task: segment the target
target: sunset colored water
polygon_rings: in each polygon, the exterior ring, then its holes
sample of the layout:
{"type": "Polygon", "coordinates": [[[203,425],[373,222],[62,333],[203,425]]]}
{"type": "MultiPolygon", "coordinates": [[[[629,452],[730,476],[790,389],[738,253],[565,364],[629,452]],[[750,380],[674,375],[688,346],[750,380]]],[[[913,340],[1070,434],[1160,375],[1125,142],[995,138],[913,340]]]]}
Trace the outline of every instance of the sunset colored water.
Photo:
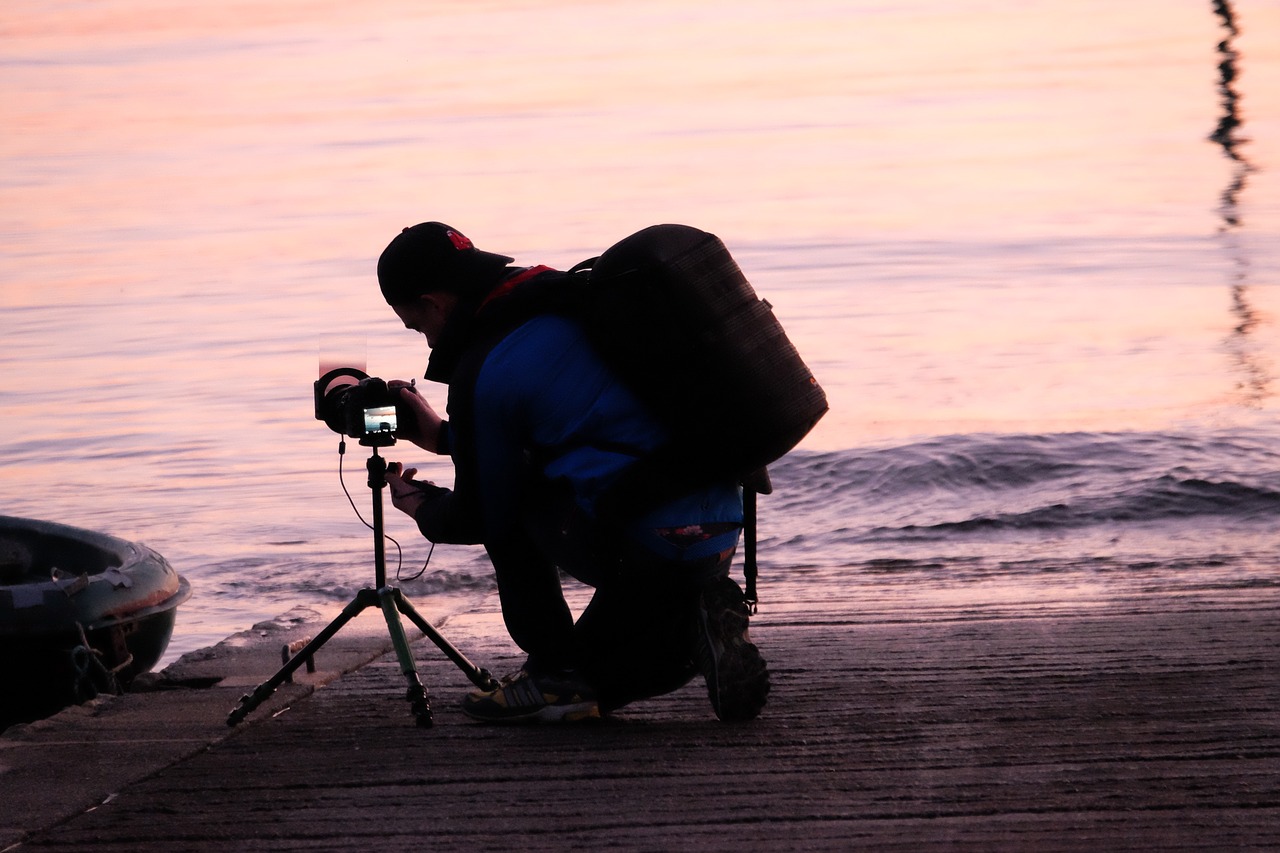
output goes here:
{"type": "MultiPolygon", "coordinates": [[[[311,386],[321,357],[341,351],[386,378],[421,376],[426,350],[382,305],[373,275],[377,254],[401,227],[432,218],[452,222],[489,250],[564,268],[652,222],[685,222],[719,234],[772,305],[828,392],[833,411],[775,474],[780,490],[763,504],[765,614],[820,607],[824,584],[865,586],[868,613],[942,607],[1013,608],[1108,606],[1156,588],[1191,595],[1273,594],[1280,583],[1280,9],[1274,2],[870,2],[843,0],[618,4],[509,0],[441,6],[404,0],[235,2],[200,8],[169,0],[23,1],[0,29],[0,417],[0,513],[60,521],[147,542],[193,583],[169,656],[202,646],[298,605],[339,604],[372,578],[370,538],[338,484],[337,436],[312,418],[311,386]]],[[[409,593],[429,617],[492,588],[479,550],[441,547],[409,593]]],[[[406,518],[388,516],[412,575],[428,551],[406,518]]],[[[353,500],[367,510],[361,447],[343,462],[353,500]]],[[[387,453],[447,479],[448,470],[404,444],[387,453]]]]}

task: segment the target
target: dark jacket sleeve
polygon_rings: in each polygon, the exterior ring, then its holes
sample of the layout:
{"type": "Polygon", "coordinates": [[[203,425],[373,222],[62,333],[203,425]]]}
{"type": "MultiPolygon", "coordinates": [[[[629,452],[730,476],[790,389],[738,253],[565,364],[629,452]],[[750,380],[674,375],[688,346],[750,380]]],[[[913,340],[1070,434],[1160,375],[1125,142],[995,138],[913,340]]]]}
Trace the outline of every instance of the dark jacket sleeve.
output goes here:
{"type": "Polygon", "coordinates": [[[451,544],[479,544],[483,539],[479,524],[469,523],[464,513],[458,511],[461,505],[453,489],[432,485],[421,489],[428,498],[419,508],[415,516],[415,520],[421,533],[432,542],[451,544]]]}
{"type": "Polygon", "coordinates": [[[599,401],[599,386],[604,380],[603,369],[576,332],[562,321],[546,318],[522,326],[491,347],[477,348],[470,358],[460,364],[456,378],[450,383],[448,440],[455,470],[453,490],[435,486],[415,517],[422,534],[435,542],[459,544],[493,543],[508,538],[519,521],[520,506],[526,506],[536,473],[531,455],[537,448],[572,438],[573,430],[599,401]]]}
{"type": "Polygon", "coordinates": [[[487,357],[487,348],[480,348],[460,365],[457,375],[450,383],[448,405],[449,419],[443,429],[441,450],[447,450],[454,463],[454,489],[433,486],[426,490],[428,497],[415,516],[420,532],[432,542],[451,544],[482,544],[485,538],[477,460],[475,429],[475,385],[480,369],[487,357]]]}

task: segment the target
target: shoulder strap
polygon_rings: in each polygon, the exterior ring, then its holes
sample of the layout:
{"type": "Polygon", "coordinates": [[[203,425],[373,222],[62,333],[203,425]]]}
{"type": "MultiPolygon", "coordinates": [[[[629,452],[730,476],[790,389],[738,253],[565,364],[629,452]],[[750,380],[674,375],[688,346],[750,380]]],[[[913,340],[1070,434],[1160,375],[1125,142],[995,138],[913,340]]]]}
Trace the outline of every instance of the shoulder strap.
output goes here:
{"type": "Polygon", "coordinates": [[[757,612],[758,604],[757,582],[758,574],[757,551],[757,494],[771,494],[772,487],[767,468],[762,468],[743,479],[744,526],[743,531],[744,565],[744,598],[753,615],[757,612]]]}

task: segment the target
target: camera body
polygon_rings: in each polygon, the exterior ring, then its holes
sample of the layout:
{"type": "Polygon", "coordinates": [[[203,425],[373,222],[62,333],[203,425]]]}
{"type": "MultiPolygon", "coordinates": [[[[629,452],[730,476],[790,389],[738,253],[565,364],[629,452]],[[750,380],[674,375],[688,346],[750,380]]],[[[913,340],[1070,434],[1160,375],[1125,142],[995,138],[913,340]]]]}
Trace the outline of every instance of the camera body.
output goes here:
{"type": "Polygon", "coordinates": [[[396,440],[394,433],[398,426],[396,395],[383,379],[371,376],[356,368],[344,367],[329,371],[314,383],[315,419],[325,422],[332,431],[357,439],[361,445],[377,447],[393,445],[396,440]]]}

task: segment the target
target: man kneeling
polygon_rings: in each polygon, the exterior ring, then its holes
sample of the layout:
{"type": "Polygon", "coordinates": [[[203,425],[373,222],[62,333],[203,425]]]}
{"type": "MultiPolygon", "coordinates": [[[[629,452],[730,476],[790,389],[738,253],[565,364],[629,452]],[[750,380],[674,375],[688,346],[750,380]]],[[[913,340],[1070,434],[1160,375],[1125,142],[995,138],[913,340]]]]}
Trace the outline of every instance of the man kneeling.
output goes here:
{"type": "Polygon", "coordinates": [[[510,257],[480,251],[457,230],[436,221],[409,227],[394,238],[378,260],[378,277],[383,296],[406,327],[425,336],[431,352],[425,378],[448,385],[447,421],[405,382],[394,382],[403,414],[399,435],[432,452],[451,456],[456,471],[453,490],[415,478],[416,471],[392,462],[387,477],[394,505],[414,519],[424,536],[437,543],[483,544],[494,567],[504,620],[513,640],[528,656],[523,668],[492,691],[470,693],[462,704],[469,717],[491,722],[582,720],[681,687],[701,671],[715,714],[728,722],[754,719],[764,706],[770,683],[766,664],[748,635],[748,607],[728,572],[744,521],[740,486],[730,479],[690,491],[623,519],[597,517],[598,502],[629,467],[664,446],[666,430],[595,352],[573,312],[562,311],[570,276],[543,266],[517,267],[510,257]],[[560,569],[596,589],[576,624],[562,595],[560,569]]]}

